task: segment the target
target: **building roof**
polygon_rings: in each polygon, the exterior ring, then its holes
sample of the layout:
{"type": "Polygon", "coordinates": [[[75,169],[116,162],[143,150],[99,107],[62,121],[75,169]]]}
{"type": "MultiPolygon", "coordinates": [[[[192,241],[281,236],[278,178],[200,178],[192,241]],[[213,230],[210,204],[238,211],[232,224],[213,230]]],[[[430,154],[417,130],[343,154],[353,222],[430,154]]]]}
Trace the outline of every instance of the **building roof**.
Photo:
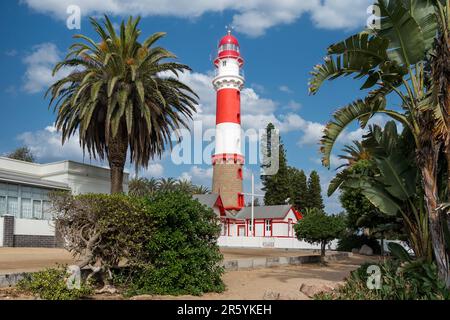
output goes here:
{"type": "Polygon", "coordinates": [[[193,199],[194,199],[198,200],[201,204],[206,205],[206,206],[211,208],[215,206],[216,203],[219,196],[218,194],[212,193],[210,194],[199,194],[193,195],[193,199]]]}
{"type": "MultiPolygon", "coordinates": [[[[283,219],[292,207],[291,205],[279,205],[277,206],[254,206],[254,219],[283,219]]],[[[234,218],[239,219],[245,220],[246,219],[251,219],[251,207],[244,207],[234,218]]]]}
{"type": "Polygon", "coordinates": [[[51,181],[43,179],[36,175],[24,174],[15,173],[8,171],[0,170],[0,182],[12,183],[28,185],[35,186],[44,187],[53,189],[57,189],[70,190],[69,186],[63,183],[51,181]]]}

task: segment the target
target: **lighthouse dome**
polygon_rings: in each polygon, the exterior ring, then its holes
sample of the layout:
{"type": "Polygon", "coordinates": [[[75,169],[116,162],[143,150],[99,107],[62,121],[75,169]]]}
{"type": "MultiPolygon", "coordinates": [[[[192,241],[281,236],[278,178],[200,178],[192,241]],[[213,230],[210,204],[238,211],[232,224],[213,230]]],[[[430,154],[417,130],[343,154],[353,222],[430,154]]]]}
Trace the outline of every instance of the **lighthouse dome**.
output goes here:
{"type": "MultiPolygon", "coordinates": [[[[233,36],[229,30],[228,34],[223,37],[222,38],[219,43],[218,48],[218,57],[217,59],[229,58],[233,58],[238,60],[240,65],[242,65],[243,61],[240,54],[240,48],[239,43],[236,37],[233,36]]],[[[217,61],[215,61],[215,62],[217,66],[217,61]]]]}
{"type": "Polygon", "coordinates": [[[232,35],[229,33],[221,39],[219,43],[219,47],[226,44],[233,44],[239,47],[239,43],[237,39],[232,35]]]}

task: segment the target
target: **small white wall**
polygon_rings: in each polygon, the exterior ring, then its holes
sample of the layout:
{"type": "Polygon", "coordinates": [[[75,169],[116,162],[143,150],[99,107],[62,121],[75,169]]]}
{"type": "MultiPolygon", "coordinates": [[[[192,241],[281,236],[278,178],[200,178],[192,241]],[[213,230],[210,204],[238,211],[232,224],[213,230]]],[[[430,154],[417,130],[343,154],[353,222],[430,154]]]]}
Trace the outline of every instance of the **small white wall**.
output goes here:
{"type": "Polygon", "coordinates": [[[14,235],[34,235],[51,236],[55,236],[55,230],[53,221],[44,220],[26,219],[15,219],[15,226],[14,235]]]}
{"type": "MultiPolygon", "coordinates": [[[[250,248],[274,248],[295,249],[320,250],[320,244],[310,244],[306,242],[297,240],[296,238],[278,238],[256,237],[233,237],[221,236],[218,240],[218,245],[221,247],[250,248]]],[[[337,240],[333,240],[327,247],[327,249],[335,250],[337,246],[337,240]]]]}
{"type": "Polygon", "coordinates": [[[4,229],[4,218],[2,217],[0,217],[0,247],[4,246],[3,245],[3,243],[4,233],[3,235],[4,229]]]}

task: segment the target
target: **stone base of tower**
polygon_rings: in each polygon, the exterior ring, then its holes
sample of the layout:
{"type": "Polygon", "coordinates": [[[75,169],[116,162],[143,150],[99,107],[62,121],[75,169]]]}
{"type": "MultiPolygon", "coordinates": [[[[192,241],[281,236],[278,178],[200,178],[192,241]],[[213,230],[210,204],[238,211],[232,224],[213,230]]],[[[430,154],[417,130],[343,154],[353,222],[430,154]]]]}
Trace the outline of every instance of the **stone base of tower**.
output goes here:
{"type": "Polygon", "coordinates": [[[243,162],[232,160],[234,159],[219,159],[213,161],[213,182],[212,191],[220,195],[225,208],[225,209],[238,211],[244,207],[244,198],[242,194],[243,190],[243,162]]]}

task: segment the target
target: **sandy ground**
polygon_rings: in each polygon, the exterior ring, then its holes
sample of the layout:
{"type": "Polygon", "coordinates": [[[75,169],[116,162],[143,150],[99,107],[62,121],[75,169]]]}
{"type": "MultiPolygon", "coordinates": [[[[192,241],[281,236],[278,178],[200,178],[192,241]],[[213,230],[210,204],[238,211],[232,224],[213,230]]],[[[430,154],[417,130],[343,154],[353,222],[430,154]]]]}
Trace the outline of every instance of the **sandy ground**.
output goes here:
{"type": "Polygon", "coordinates": [[[215,293],[207,294],[201,297],[187,296],[172,297],[150,296],[134,297],[138,299],[197,299],[220,300],[260,300],[265,299],[272,300],[275,298],[282,300],[308,300],[309,298],[299,290],[302,284],[315,286],[326,285],[334,288],[340,284],[351,272],[367,261],[376,261],[380,258],[354,255],[346,261],[332,262],[325,265],[313,264],[307,264],[299,266],[286,266],[270,268],[245,270],[233,271],[229,271],[224,274],[223,279],[226,285],[227,289],[224,293],[218,294],[215,293]]]}
{"type": "MultiPolygon", "coordinates": [[[[214,293],[206,294],[200,297],[190,296],[155,296],[145,295],[131,298],[137,300],[163,299],[184,300],[198,299],[207,300],[260,300],[264,299],[269,300],[277,299],[284,300],[305,300],[309,299],[306,295],[299,291],[302,284],[315,286],[326,285],[334,288],[341,283],[349,274],[353,270],[363,263],[370,261],[375,262],[380,258],[354,255],[354,256],[344,261],[332,262],[325,265],[315,264],[309,264],[298,266],[284,266],[280,267],[233,271],[229,271],[224,274],[223,279],[227,289],[222,294],[214,293]]],[[[12,288],[0,288],[0,300],[5,299],[32,299],[34,297],[19,295],[12,288]]],[[[121,295],[96,295],[92,298],[101,300],[124,299],[121,295]]]]}
{"type": "MultiPolygon", "coordinates": [[[[63,249],[57,248],[10,248],[0,247],[0,274],[37,271],[47,267],[55,266],[56,263],[63,264],[70,264],[74,262],[69,252],[63,249]]],[[[283,257],[316,254],[317,252],[306,250],[294,250],[272,249],[241,249],[221,248],[225,260],[253,258],[264,257],[283,257]]]]}

